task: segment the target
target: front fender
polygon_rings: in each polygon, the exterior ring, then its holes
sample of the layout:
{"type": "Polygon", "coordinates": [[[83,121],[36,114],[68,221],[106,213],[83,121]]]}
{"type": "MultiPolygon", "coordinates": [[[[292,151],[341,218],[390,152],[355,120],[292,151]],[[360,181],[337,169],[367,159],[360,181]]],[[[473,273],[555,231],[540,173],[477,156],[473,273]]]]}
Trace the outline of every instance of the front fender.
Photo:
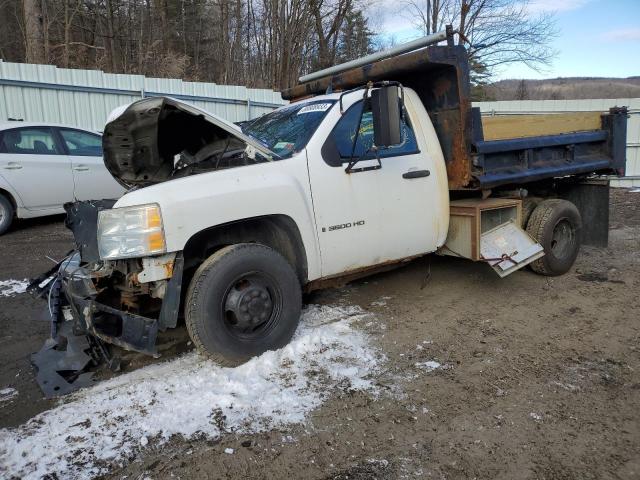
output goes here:
{"type": "Polygon", "coordinates": [[[321,277],[320,262],[305,154],[301,154],[288,159],[200,174],[164,182],[125,194],[113,208],[152,203],[160,204],[168,251],[181,251],[192,236],[206,229],[239,220],[268,215],[284,215],[289,217],[297,224],[307,256],[308,280],[321,277]]]}

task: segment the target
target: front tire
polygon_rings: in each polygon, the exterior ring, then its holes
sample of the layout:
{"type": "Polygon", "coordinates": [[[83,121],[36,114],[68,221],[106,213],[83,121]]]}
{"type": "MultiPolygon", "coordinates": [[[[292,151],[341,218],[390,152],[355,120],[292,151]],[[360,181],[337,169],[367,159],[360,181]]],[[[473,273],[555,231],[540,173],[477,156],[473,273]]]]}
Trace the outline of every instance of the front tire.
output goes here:
{"type": "Polygon", "coordinates": [[[189,287],[186,298],[185,320],[190,337],[199,351],[218,363],[227,366],[236,366],[266,351],[281,348],[290,341],[297,327],[301,313],[301,287],[294,270],[284,257],[274,250],[264,245],[247,243],[225,247],[210,256],[196,271],[189,287]]]}
{"type": "Polygon", "coordinates": [[[559,199],[544,200],[536,207],[528,221],[526,230],[544,249],[545,255],[530,264],[531,269],[535,272],[547,276],[557,276],[568,272],[576,260],[580,247],[582,222],[580,214],[575,205],[568,201],[559,199]]]}
{"type": "Polygon", "coordinates": [[[0,194],[0,235],[4,234],[10,227],[13,221],[15,212],[12,204],[10,200],[4,195],[0,194]]]}

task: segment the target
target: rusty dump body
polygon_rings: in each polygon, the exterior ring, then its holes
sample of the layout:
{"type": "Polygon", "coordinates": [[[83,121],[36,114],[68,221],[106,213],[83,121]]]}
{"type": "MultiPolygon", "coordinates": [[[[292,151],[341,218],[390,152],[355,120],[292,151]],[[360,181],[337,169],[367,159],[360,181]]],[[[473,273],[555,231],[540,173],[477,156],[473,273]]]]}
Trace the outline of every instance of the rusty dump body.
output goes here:
{"type": "Polygon", "coordinates": [[[467,51],[463,46],[454,44],[450,33],[447,45],[432,46],[298,85],[283,92],[283,98],[294,101],[331,90],[347,90],[374,81],[396,81],[416,91],[429,114],[439,139],[446,163],[450,190],[476,190],[515,185],[571,175],[606,174],[624,175],[625,160],[627,112],[625,108],[616,108],[602,116],[601,129],[552,135],[485,141],[479,108],[472,108],[470,96],[470,72],[467,51]]]}

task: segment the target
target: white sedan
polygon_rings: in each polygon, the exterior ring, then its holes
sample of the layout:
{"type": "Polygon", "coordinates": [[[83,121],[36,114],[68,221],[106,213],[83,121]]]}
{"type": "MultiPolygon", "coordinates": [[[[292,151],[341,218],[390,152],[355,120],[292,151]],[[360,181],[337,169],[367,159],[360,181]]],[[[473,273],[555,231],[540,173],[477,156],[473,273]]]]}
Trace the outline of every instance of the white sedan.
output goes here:
{"type": "Polygon", "coordinates": [[[69,126],[14,121],[0,124],[0,235],[6,232],[15,218],[27,218],[64,213],[63,205],[74,200],[118,199],[126,190],[113,178],[104,165],[102,154],[102,136],[94,132],[69,126]]]}

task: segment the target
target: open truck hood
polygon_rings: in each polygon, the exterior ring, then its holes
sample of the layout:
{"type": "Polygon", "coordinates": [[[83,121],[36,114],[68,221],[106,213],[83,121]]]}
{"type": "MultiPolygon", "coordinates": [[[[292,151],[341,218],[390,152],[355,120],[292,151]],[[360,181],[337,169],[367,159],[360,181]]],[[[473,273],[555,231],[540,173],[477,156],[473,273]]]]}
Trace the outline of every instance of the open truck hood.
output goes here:
{"type": "Polygon", "coordinates": [[[224,149],[243,149],[246,156],[253,159],[259,154],[264,160],[272,160],[279,156],[251,137],[244,134],[238,126],[212,114],[187,103],[168,97],[153,97],[140,100],[126,106],[120,107],[111,113],[103,133],[103,145],[105,165],[114,178],[126,187],[141,187],[169,180],[173,177],[178,156],[183,153],[193,157],[214,145],[224,145],[224,149]]]}

